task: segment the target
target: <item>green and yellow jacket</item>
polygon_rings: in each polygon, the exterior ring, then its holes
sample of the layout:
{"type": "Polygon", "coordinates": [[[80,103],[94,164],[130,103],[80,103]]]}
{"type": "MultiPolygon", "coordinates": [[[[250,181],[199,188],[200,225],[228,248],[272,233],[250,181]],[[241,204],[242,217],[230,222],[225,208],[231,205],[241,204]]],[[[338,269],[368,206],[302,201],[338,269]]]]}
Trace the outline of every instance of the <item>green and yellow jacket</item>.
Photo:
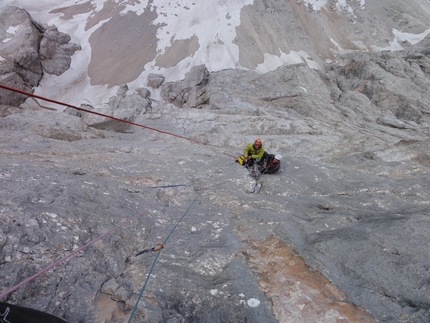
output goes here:
{"type": "Polygon", "coordinates": [[[257,159],[262,158],[263,155],[265,150],[263,143],[262,145],[259,149],[255,149],[253,143],[250,143],[245,147],[244,152],[244,157],[248,157],[250,154],[253,159],[257,159]]]}

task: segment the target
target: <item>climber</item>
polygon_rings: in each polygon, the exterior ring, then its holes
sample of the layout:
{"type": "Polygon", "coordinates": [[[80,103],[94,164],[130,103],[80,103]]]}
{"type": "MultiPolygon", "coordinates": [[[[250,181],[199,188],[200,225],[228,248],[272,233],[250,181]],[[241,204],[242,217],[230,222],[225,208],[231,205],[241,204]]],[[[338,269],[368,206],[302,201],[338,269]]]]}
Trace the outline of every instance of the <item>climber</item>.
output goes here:
{"type": "Polygon", "coordinates": [[[262,143],[261,139],[257,138],[254,142],[255,143],[250,143],[245,147],[244,152],[243,165],[248,168],[249,167],[253,166],[255,159],[259,159],[263,157],[264,152],[264,146],[262,143]]]}
{"type": "Polygon", "coordinates": [[[258,169],[261,174],[272,174],[276,172],[280,169],[282,157],[280,154],[270,154],[266,152],[264,152],[263,156],[258,163],[258,169]]]}

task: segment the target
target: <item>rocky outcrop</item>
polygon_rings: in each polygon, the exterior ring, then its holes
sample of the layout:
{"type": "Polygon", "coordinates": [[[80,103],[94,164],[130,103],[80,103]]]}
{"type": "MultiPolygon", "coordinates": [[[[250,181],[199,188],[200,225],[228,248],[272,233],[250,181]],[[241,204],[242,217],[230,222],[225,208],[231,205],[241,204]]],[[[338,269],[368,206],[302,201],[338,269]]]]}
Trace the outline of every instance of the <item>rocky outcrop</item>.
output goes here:
{"type": "MultiPolygon", "coordinates": [[[[7,85],[26,91],[32,92],[32,88],[38,85],[44,73],[59,75],[65,72],[70,67],[71,61],[71,57],[76,51],[82,48],[78,45],[70,42],[70,36],[63,33],[59,32],[55,26],[43,26],[32,19],[28,12],[17,7],[9,6],[0,12],[0,82],[7,85]]],[[[26,98],[20,94],[0,89],[0,104],[16,106],[20,105],[26,98]]]]}
{"type": "MultiPolygon", "coordinates": [[[[342,91],[355,91],[363,94],[375,105],[381,110],[386,110],[390,111],[399,119],[416,123],[421,123],[424,114],[428,109],[430,102],[430,97],[427,90],[430,84],[428,73],[425,68],[430,63],[430,58],[416,52],[412,55],[410,51],[404,52],[387,52],[371,54],[344,55],[343,59],[347,60],[346,64],[338,67],[343,70],[332,73],[335,69],[329,72],[328,78],[332,79],[336,79],[337,85],[342,91]]],[[[430,39],[428,36],[426,42],[430,39]]]]}
{"type": "Polygon", "coordinates": [[[208,103],[208,97],[206,93],[206,86],[208,82],[209,73],[205,66],[200,66],[194,67],[185,75],[185,79],[179,82],[170,82],[166,83],[161,86],[161,96],[167,103],[171,103],[177,107],[182,108],[199,108],[208,103]]]}
{"type": "Polygon", "coordinates": [[[156,89],[160,87],[164,82],[165,78],[162,74],[156,74],[150,73],[147,78],[148,82],[148,86],[156,89]]]}
{"type": "MultiPolygon", "coordinates": [[[[152,111],[152,101],[150,97],[151,94],[149,90],[145,88],[137,88],[134,93],[129,94],[129,90],[128,85],[124,84],[117,89],[117,94],[109,99],[107,106],[98,108],[97,112],[112,116],[118,119],[134,122],[139,115],[142,115],[152,111]]],[[[112,131],[123,132],[130,128],[130,124],[124,123],[105,117],[90,113],[91,112],[80,111],[72,108],[68,108],[64,111],[71,115],[81,117],[85,124],[95,128],[112,131]]],[[[85,104],[80,107],[86,110],[96,110],[92,106],[85,104]]]]}
{"type": "MultiPolygon", "coordinates": [[[[406,51],[374,53],[352,53],[341,56],[339,62],[328,64],[324,70],[309,69],[303,64],[284,66],[262,75],[252,71],[226,70],[212,73],[206,78],[193,78],[188,75],[180,82],[163,84],[162,89],[163,98],[178,107],[196,107],[219,113],[231,114],[230,123],[223,126],[223,130],[230,134],[243,132],[244,127],[258,135],[277,134],[277,135],[294,134],[337,135],[344,132],[349,134],[351,127],[339,127],[334,131],[334,125],[348,124],[360,127],[363,123],[375,125],[379,124],[400,129],[419,129],[427,133],[425,125],[429,122],[430,95],[428,91],[430,83],[428,69],[430,59],[426,52],[429,36],[417,48],[413,47],[406,51]],[[238,113],[253,113],[257,117],[251,120],[239,117],[238,113]],[[188,93],[193,93],[192,99],[187,101],[188,93]],[[277,119],[271,112],[276,110],[277,119]]],[[[189,125],[188,131],[207,132],[209,128],[215,133],[219,133],[217,122],[203,122],[200,115],[193,115],[196,122],[189,125]]],[[[277,147],[282,146],[283,138],[279,138],[280,143],[272,143],[277,147]]],[[[387,141],[395,139],[385,135],[387,141]]],[[[287,137],[283,143],[287,145],[287,137]]],[[[224,140],[229,140],[227,135],[224,140]]]]}
{"type": "Polygon", "coordinates": [[[55,26],[48,26],[43,30],[43,34],[40,43],[39,55],[43,71],[49,74],[60,75],[69,69],[71,62],[71,57],[76,51],[81,50],[81,46],[74,43],[70,43],[71,37],[65,33],[59,32],[55,26]]]}

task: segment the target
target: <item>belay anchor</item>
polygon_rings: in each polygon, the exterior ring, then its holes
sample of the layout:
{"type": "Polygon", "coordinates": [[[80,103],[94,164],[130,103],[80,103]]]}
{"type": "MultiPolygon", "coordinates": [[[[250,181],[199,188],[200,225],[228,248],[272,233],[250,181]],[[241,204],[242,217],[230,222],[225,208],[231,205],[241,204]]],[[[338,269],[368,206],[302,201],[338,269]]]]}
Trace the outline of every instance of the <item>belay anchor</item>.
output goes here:
{"type": "Polygon", "coordinates": [[[250,176],[254,178],[255,179],[255,183],[252,193],[256,194],[260,192],[262,185],[262,181],[260,178],[261,174],[254,162],[254,165],[248,168],[248,169],[250,176]]]}

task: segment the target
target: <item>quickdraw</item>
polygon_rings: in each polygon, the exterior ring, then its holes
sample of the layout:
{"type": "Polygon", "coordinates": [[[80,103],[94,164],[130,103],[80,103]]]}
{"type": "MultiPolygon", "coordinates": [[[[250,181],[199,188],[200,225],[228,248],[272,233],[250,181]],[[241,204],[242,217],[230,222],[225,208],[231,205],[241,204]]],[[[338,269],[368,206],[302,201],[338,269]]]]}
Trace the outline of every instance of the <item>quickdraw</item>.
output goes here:
{"type": "Polygon", "coordinates": [[[260,179],[259,179],[255,181],[257,182],[256,183],[253,189],[253,192],[251,192],[255,194],[259,193],[262,186],[262,183],[260,179]]]}
{"type": "MultiPolygon", "coordinates": [[[[136,257],[144,253],[153,252],[157,252],[164,248],[164,245],[158,242],[156,247],[154,247],[143,250],[139,252],[134,255],[136,257]]],[[[131,256],[128,256],[125,261],[127,262],[125,263],[131,263],[131,256]]]]}
{"type": "Polygon", "coordinates": [[[151,247],[153,248],[146,249],[137,253],[135,256],[136,257],[144,253],[151,252],[151,251],[153,252],[157,252],[165,247],[164,246],[164,245],[160,243],[159,244],[158,242],[156,247],[151,247]]]}

